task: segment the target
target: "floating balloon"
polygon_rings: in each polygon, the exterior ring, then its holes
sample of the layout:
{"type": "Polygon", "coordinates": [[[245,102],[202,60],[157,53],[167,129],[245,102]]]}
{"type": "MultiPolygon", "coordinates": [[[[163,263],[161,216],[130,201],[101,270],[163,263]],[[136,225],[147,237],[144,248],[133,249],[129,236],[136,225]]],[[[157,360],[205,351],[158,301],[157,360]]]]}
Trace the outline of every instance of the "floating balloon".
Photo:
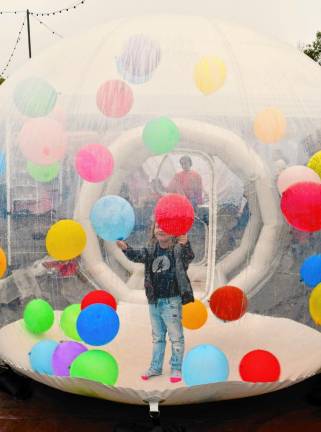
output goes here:
{"type": "Polygon", "coordinates": [[[321,151],[318,151],[311,157],[307,165],[307,166],[315,172],[316,172],[319,177],[321,177],[321,151]]]}
{"type": "Polygon", "coordinates": [[[288,223],[295,228],[302,231],[311,232],[317,231],[321,229],[321,184],[306,182],[301,182],[289,187],[283,194],[281,200],[281,209],[284,216],[288,223]]]}
{"type": "Polygon", "coordinates": [[[319,283],[312,291],[309,298],[309,311],[311,316],[316,325],[321,325],[321,283],[319,283]]]}
{"type": "Polygon", "coordinates": [[[194,77],[195,83],[197,87],[203,94],[208,95],[216,91],[223,86],[226,78],[227,73],[225,64],[222,60],[214,56],[207,56],[202,58],[196,65],[194,69],[194,77]]]}
{"type": "Polygon", "coordinates": [[[73,362],[70,369],[70,376],[73,378],[81,378],[99,382],[103,384],[112,386],[116,384],[119,372],[118,365],[114,357],[110,354],[104,351],[98,350],[90,350],[79,355],[73,362]]]}
{"type": "Polygon", "coordinates": [[[231,321],[239,319],[243,316],[246,311],[247,307],[247,298],[243,291],[237,287],[231,286],[225,286],[215,290],[210,298],[210,307],[213,313],[220,319],[226,321],[231,321]]]}
{"type": "Polygon", "coordinates": [[[160,228],[167,233],[174,236],[179,236],[187,233],[193,225],[194,219],[194,210],[192,205],[188,199],[185,196],[177,194],[168,194],[159,199],[154,211],[155,215],[155,219],[160,228]]]}
{"type": "Polygon", "coordinates": [[[59,162],[49,165],[42,165],[36,164],[28,160],[27,165],[27,170],[31,177],[35,180],[40,182],[44,182],[44,183],[52,181],[59,174],[60,166],[59,162]]]}
{"type": "Polygon", "coordinates": [[[242,359],[239,366],[239,372],[241,377],[243,381],[252,382],[273,382],[279,380],[281,369],[280,364],[277,358],[271,352],[263,350],[257,349],[259,350],[254,350],[246,354],[242,359]]]}
{"type": "Polygon", "coordinates": [[[89,182],[100,182],[104,180],[112,174],[114,163],[112,155],[108,149],[103,146],[99,144],[89,144],[79,150],[76,156],[76,169],[79,175],[85,180],[89,182]]]}
{"type": "Polygon", "coordinates": [[[167,153],[171,151],[175,148],[178,143],[180,139],[180,134],[179,130],[176,125],[173,121],[166,117],[161,117],[149,121],[145,126],[143,130],[143,141],[147,148],[154,154],[162,154],[167,153]]]}
{"type": "Polygon", "coordinates": [[[82,226],[78,222],[67,219],[65,220],[61,220],[52,225],[47,234],[46,239],[46,247],[49,255],[58,260],[70,260],[80,255],[83,251],[86,245],[86,234],[82,226]]]}
{"type": "Polygon", "coordinates": [[[29,117],[44,117],[52,111],[56,103],[57,97],[57,91],[46,81],[39,78],[28,78],[18,84],[14,92],[14,101],[17,108],[21,113],[29,117]]]}
{"type": "Polygon", "coordinates": [[[2,278],[6,272],[7,268],[7,260],[6,255],[3,249],[1,247],[0,250],[0,278],[2,278]]]}
{"type": "Polygon", "coordinates": [[[38,373],[43,374],[52,375],[53,373],[52,364],[52,360],[53,354],[58,345],[57,341],[49,340],[43,340],[34,345],[29,355],[30,363],[33,370],[38,373]]]}
{"type": "Polygon", "coordinates": [[[130,204],[123,198],[113,195],[109,195],[101,198],[96,202],[91,211],[90,218],[93,228],[98,236],[105,240],[112,241],[127,239],[134,227],[135,221],[135,216],[134,211],[130,204]]]}
{"type": "Polygon", "coordinates": [[[321,183],[321,180],[317,173],[311,169],[305,166],[301,166],[297,165],[298,166],[292,166],[282,171],[278,178],[277,183],[278,188],[281,195],[287,188],[293,185],[300,182],[308,182],[321,183]]]}
{"type": "Polygon", "coordinates": [[[182,374],[184,382],[188,386],[203,385],[218,382],[222,382],[227,380],[229,373],[229,366],[228,361],[224,353],[218,348],[212,345],[206,344],[202,345],[199,345],[191,349],[184,357],[182,368],[182,374]]]}
{"type": "Polygon", "coordinates": [[[77,322],[77,331],[82,340],[87,343],[94,346],[99,346],[107,344],[115,338],[119,330],[119,319],[117,314],[113,308],[104,304],[97,303],[88,306],[80,312],[77,322]]]}
{"type": "Polygon", "coordinates": [[[23,317],[25,325],[27,330],[35,334],[43,333],[50,329],[53,324],[54,320],[54,313],[53,309],[49,303],[44,300],[40,299],[34,299],[29,302],[26,306],[24,310],[23,317]]]}
{"type": "Polygon", "coordinates": [[[117,304],[115,298],[109,293],[103,290],[96,290],[89,292],[82,300],[81,305],[81,309],[85,309],[89,305],[98,303],[107,305],[111,307],[115,310],[117,309],[117,304]]]}
{"type": "Polygon", "coordinates": [[[155,70],[159,63],[161,54],[159,44],[151,39],[147,35],[139,34],[131,37],[127,42],[120,56],[116,60],[117,68],[119,72],[125,80],[133,84],[141,84],[149,80],[152,76],[153,71],[155,70]]]}
{"type": "Polygon", "coordinates": [[[72,339],[79,341],[81,341],[81,339],[78,333],[76,324],[78,318],[81,311],[80,304],[72,304],[65,308],[61,316],[60,321],[60,326],[64,333],[64,334],[72,339]]]}
{"type": "Polygon", "coordinates": [[[77,342],[71,341],[67,341],[59,344],[56,348],[53,354],[52,360],[52,364],[53,374],[59,376],[70,376],[70,368],[71,364],[79,355],[88,350],[85,346],[77,342]]]}
{"type": "Polygon", "coordinates": [[[182,324],[185,328],[193,330],[201,328],[205,324],[207,320],[208,316],[207,310],[204,304],[198,300],[194,300],[196,301],[183,305],[182,312],[182,324]]]}
{"type": "Polygon", "coordinates": [[[310,287],[314,287],[320,283],[321,283],[321,255],[314,255],[305,259],[300,269],[300,274],[302,279],[306,285],[310,287]]]}
{"type": "Polygon", "coordinates": [[[265,109],[259,113],[257,115],[254,122],[254,131],[256,136],[262,143],[267,144],[273,144],[277,142],[283,138],[285,134],[286,130],[287,124],[286,120],[283,114],[280,110],[276,108],[271,107],[265,109]]]}
{"type": "Polygon", "coordinates": [[[101,85],[97,92],[96,99],[97,106],[104,115],[108,117],[113,117],[117,118],[125,116],[131,109],[133,104],[133,94],[131,88],[124,82],[120,80],[110,80],[101,85]]]}
{"type": "Polygon", "coordinates": [[[19,143],[22,152],[26,158],[36,164],[43,165],[50,165],[62,159],[65,152],[67,141],[66,133],[60,123],[55,120],[48,118],[39,118],[26,121],[19,134],[19,143]]]}

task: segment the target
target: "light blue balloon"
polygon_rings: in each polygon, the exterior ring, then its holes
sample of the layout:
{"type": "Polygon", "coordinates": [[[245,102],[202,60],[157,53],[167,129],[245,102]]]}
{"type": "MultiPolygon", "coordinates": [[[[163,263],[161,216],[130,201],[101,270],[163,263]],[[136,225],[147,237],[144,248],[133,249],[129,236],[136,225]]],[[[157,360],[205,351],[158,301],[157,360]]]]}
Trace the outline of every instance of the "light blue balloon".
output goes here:
{"type": "Polygon", "coordinates": [[[91,211],[90,217],[91,223],[97,235],[103,239],[110,241],[123,240],[128,237],[133,229],[135,222],[135,215],[132,206],[124,198],[113,195],[109,195],[101,198],[95,203],[91,211]]]}
{"type": "Polygon", "coordinates": [[[301,278],[307,286],[312,288],[319,284],[321,281],[321,255],[314,255],[309,257],[303,262],[303,263],[300,269],[300,272],[301,278]]]}
{"type": "Polygon", "coordinates": [[[54,352],[58,345],[57,341],[49,340],[43,340],[34,345],[29,355],[30,361],[31,366],[34,371],[42,374],[53,375],[52,361],[52,357],[54,352]]]}
{"type": "Polygon", "coordinates": [[[209,344],[202,344],[204,345],[199,345],[190,350],[184,357],[182,368],[182,374],[184,382],[188,386],[204,385],[210,383],[223,382],[227,380],[229,373],[229,366],[228,361],[225,355],[221,350],[214,346],[209,344]]]}
{"type": "Polygon", "coordinates": [[[6,166],[6,162],[5,153],[0,151],[0,176],[3,176],[5,174],[6,166]]]}

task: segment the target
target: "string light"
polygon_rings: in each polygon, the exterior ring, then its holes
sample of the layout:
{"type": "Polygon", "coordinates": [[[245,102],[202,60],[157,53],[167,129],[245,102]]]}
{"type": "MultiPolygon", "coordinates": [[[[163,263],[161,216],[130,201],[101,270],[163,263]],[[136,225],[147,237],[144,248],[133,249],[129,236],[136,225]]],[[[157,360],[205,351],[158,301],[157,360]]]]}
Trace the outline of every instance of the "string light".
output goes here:
{"type": "Polygon", "coordinates": [[[50,32],[56,36],[61,37],[59,38],[63,38],[63,36],[55,31],[45,23],[36,16],[33,15],[33,18],[39,22],[41,24],[47,28],[50,32]]]}
{"type": "Polygon", "coordinates": [[[60,14],[63,12],[67,12],[73,9],[75,9],[82,5],[87,1],[85,0],[81,0],[65,8],[60,9],[48,12],[40,12],[30,11],[30,15],[39,16],[47,16],[60,14]]]}
{"type": "Polygon", "coordinates": [[[12,51],[6,64],[0,72],[0,77],[6,78],[5,77],[4,75],[8,67],[11,62],[17,47],[21,39],[21,34],[25,24],[26,18],[25,16],[24,18],[20,29],[14,46],[12,51]]]}

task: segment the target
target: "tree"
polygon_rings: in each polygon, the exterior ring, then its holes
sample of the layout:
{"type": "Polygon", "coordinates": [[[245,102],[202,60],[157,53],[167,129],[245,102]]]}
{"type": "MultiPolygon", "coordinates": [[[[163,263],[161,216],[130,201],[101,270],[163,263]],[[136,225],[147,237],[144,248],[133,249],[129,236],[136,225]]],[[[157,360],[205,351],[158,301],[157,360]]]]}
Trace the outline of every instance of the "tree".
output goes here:
{"type": "Polygon", "coordinates": [[[303,50],[303,52],[320,65],[321,65],[321,31],[320,31],[316,33],[316,39],[312,43],[305,46],[303,50]]]}
{"type": "Polygon", "coordinates": [[[0,78],[0,86],[5,80],[1,75],[0,78]]]}

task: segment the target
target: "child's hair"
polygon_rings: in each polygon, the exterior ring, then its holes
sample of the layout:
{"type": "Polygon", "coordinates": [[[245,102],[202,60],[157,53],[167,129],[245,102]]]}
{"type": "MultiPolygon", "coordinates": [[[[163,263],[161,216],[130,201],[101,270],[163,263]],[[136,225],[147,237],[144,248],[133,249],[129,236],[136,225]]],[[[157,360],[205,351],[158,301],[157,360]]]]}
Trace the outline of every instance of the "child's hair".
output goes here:
{"type": "MultiPolygon", "coordinates": [[[[152,246],[156,245],[157,241],[155,234],[156,221],[153,219],[150,227],[149,240],[149,244],[152,246]]],[[[172,236],[172,245],[169,247],[172,248],[175,246],[177,239],[176,241],[176,237],[172,236]]]]}

